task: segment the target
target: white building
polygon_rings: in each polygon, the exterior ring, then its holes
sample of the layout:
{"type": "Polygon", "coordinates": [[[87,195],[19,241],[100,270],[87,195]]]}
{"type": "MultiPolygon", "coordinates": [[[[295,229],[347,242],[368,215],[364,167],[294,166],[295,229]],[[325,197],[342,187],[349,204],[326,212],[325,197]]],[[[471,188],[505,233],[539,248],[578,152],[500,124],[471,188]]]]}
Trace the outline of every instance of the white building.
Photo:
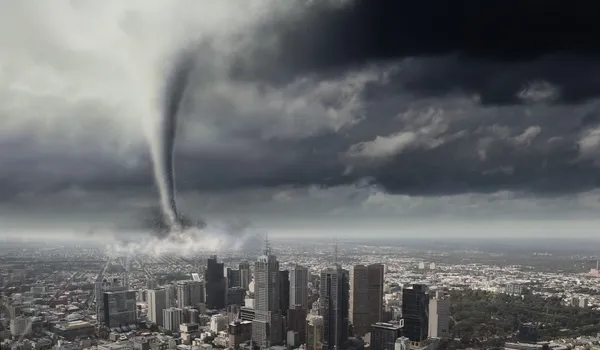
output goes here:
{"type": "Polygon", "coordinates": [[[429,323],[428,327],[429,332],[428,336],[431,338],[444,338],[449,336],[450,310],[450,301],[448,295],[442,291],[437,291],[433,297],[429,302],[429,323]]]}
{"type": "Polygon", "coordinates": [[[149,320],[159,326],[163,326],[163,310],[167,309],[167,297],[165,289],[153,289],[147,291],[147,301],[148,309],[147,314],[149,320]]]}
{"type": "Polygon", "coordinates": [[[183,309],[175,308],[171,308],[165,309],[163,311],[163,324],[164,322],[163,329],[171,331],[177,331],[180,325],[183,321],[183,309]]]}

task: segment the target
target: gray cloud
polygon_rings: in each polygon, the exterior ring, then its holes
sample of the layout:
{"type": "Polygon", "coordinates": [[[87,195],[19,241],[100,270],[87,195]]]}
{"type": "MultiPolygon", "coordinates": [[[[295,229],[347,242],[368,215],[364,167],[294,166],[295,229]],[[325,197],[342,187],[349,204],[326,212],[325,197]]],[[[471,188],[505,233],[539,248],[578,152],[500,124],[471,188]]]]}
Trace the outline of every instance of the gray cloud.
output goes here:
{"type": "Polygon", "coordinates": [[[370,181],[387,193],[417,195],[452,195],[506,191],[560,196],[596,188],[600,180],[598,169],[600,138],[597,95],[599,63],[583,56],[552,53],[521,61],[488,60],[447,52],[427,57],[397,57],[363,62],[359,60],[315,67],[294,65],[292,56],[278,54],[287,47],[257,36],[272,17],[281,23],[292,17],[300,22],[305,14],[296,3],[285,6],[264,0],[239,7],[239,2],[223,1],[206,9],[192,1],[176,7],[163,0],[147,6],[145,2],[82,2],[75,6],[67,1],[37,7],[26,1],[0,7],[0,44],[7,48],[0,56],[0,173],[2,198],[9,201],[29,196],[50,196],[75,187],[85,192],[150,194],[154,187],[145,136],[148,119],[159,112],[155,103],[163,86],[164,68],[173,48],[199,43],[197,62],[181,114],[176,148],[177,188],[184,193],[290,187],[336,187],[370,181]],[[31,22],[14,22],[18,16],[31,22]]]}

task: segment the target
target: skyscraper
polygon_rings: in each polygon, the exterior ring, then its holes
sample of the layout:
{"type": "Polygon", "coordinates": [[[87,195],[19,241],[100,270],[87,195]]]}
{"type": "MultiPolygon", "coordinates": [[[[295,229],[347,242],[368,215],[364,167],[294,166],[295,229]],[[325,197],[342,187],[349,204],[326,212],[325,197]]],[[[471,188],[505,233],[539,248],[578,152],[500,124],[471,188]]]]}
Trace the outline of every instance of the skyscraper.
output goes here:
{"type": "Polygon", "coordinates": [[[207,260],[207,266],[205,274],[206,304],[209,309],[224,309],[226,306],[227,280],[225,276],[224,263],[218,263],[216,255],[207,260]]]}
{"type": "Polygon", "coordinates": [[[370,344],[371,348],[381,350],[395,350],[396,340],[401,337],[402,333],[402,323],[385,323],[379,322],[374,324],[370,328],[371,338],[371,342],[370,344]]]}
{"type": "Polygon", "coordinates": [[[240,278],[240,287],[244,288],[244,289],[248,290],[250,282],[251,282],[251,273],[250,264],[247,262],[243,262],[239,264],[240,278]]]}
{"type": "Polygon", "coordinates": [[[372,264],[367,266],[368,274],[368,302],[370,311],[369,316],[370,325],[379,322],[386,322],[391,320],[383,320],[384,306],[383,300],[384,294],[384,265],[380,264],[372,264]]]}
{"type": "Polygon", "coordinates": [[[374,264],[367,266],[361,265],[357,265],[353,267],[350,273],[350,306],[349,317],[355,334],[359,336],[364,336],[369,330],[372,324],[382,321],[384,308],[383,299],[384,275],[384,266],[381,264],[374,264]]]}
{"type": "Polygon", "coordinates": [[[369,331],[370,323],[369,311],[368,292],[369,283],[368,276],[368,268],[364,265],[355,265],[350,272],[349,283],[350,287],[349,302],[349,321],[353,327],[354,334],[362,337],[369,331]]]}
{"type": "Polygon", "coordinates": [[[242,271],[229,268],[227,268],[227,270],[228,288],[241,287],[241,272],[242,271]]]}
{"type": "Polygon", "coordinates": [[[435,338],[444,338],[449,336],[450,314],[450,301],[447,293],[437,290],[429,301],[429,315],[428,336],[435,338]]]}
{"type": "Polygon", "coordinates": [[[279,286],[280,295],[279,299],[280,303],[280,311],[281,315],[287,315],[287,310],[289,309],[290,299],[290,270],[283,270],[279,272],[279,286]]]}
{"type": "Polygon", "coordinates": [[[179,330],[179,326],[183,321],[183,310],[179,308],[170,308],[163,310],[164,329],[171,331],[175,331],[179,330]]]}
{"type": "Polygon", "coordinates": [[[171,284],[169,284],[165,286],[166,302],[166,308],[169,308],[177,306],[176,305],[175,299],[176,295],[176,288],[171,284]]]}
{"type": "Polygon", "coordinates": [[[252,324],[252,339],[255,345],[263,347],[282,343],[283,339],[283,329],[282,316],[280,313],[280,290],[279,263],[273,254],[267,240],[264,255],[260,256],[255,264],[255,277],[254,281],[255,299],[255,318],[252,324]]]}
{"type": "Polygon", "coordinates": [[[110,328],[133,325],[137,323],[136,295],[136,291],[123,291],[119,292],[105,292],[103,295],[103,302],[104,324],[110,328]]]}
{"type": "Polygon", "coordinates": [[[298,305],[290,307],[287,313],[287,331],[291,331],[298,334],[298,340],[299,344],[304,344],[306,336],[307,314],[307,310],[298,305]]]}
{"type": "Polygon", "coordinates": [[[195,306],[204,302],[204,283],[201,281],[193,281],[181,281],[177,282],[176,286],[177,290],[177,304],[178,308],[182,309],[188,306],[195,306]]]}
{"type": "Polygon", "coordinates": [[[411,342],[421,342],[427,339],[428,335],[428,331],[429,319],[428,315],[429,309],[429,299],[427,293],[427,288],[425,285],[415,284],[410,287],[403,288],[402,297],[402,316],[404,320],[404,326],[403,335],[410,339],[411,342]]]}
{"type": "Polygon", "coordinates": [[[341,349],[348,340],[349,320],[348,311],[349,313],[349,273],[336,264],[335,266],[321,272],[320,289],[320,303],[319,308],[324,321],[323,344],[323,349],[341,349]]]}
{"type": "Polygon", "coordinates": [[[314,350],[323,349],[324,321],[323,316],[313,315],[308,315],[307,318],[306,348],[308,350],[314,350]]]}
{"type": "Polygon", "coordinates": [[[147,314],[150,321],[160,326],[164,326],[163,321],[163,310],[167,308],[167,295],[165,289],[151,289],[147,291],[147,301],[148,309],[147,314]]]}
{"type": "Polygon", "coordinates": [[[308,301],[308,269],[300,265],[296,265],[290,272],[290,298],[289,307],[292,308],[297,305],[298,305],[305,310],[309,310],[308,301]]]}

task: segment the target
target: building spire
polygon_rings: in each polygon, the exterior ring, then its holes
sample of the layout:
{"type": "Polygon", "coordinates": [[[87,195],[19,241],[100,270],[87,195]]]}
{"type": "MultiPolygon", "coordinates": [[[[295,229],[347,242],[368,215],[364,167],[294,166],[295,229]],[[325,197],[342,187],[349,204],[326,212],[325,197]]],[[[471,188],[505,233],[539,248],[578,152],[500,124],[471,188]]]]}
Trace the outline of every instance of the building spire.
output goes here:
{"type": "Polygon", "coordinates": [[[338,240],[336,236],[334,239],[334,263],[336,267],[338,264],[338,240]]]}
{"type": "Polygon", "coordinates": [[[268,237],[268,233],[269,232],[265,233],[265,237],[264,242],[265,242],[264,255],[268,256],[271,255],[271,248],[268,237]]]}

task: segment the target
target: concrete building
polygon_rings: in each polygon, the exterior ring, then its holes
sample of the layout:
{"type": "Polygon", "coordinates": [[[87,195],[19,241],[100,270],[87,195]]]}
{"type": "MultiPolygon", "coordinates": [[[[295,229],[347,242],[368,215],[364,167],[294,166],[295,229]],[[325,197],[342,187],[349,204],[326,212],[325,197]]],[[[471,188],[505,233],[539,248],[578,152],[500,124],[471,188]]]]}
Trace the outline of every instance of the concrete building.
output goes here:
{"type": "Polygon", "coordinates": [[[299,265],[296,265],[290,272],[290,292],[289,309],[293,308],[297,305],[306,310],[310,309],[309,308],[308,301],[308,282],[309,272],[307,268],[299,265]]]}
{"type": "Polygon", "coordinates": [[[323,344],[323,349],[340,349],[347,344],[349,327],[349,271],[342,269],[340,265],[336,265],[321,272],[320,287],[320,299],[319,311],[323,318],[324,323],[323,344]]]}
{"type": "Polygon", "coordinates": [[[255,264],[254,282],[255,304],[255,318],[252,324],[252,340],[258,346],[263,346],[277,345],[283,343],[283,318],[280,312],[280,276],[279,263],[276,258],[271,252],[270,246],[267,241],[264,253],[255,264]]]}
{"type": "Polygon", "coordinates": [[[323,317],[311,314],[307,318],[306,348],[308,350],[318,350],[323,348],[324,328],[324,321],[323,317]]]}
{"type": "Polygon", "coordinates": [[[410,339],[412,345],[419,346],[428,338],[428,333],[429,319],[428,315],[429,311],[429,298],[427,292],[427,288],[425,285],[415,284],[410,287],[403,288],[402,305],[402,316],[404,320],[404,328],[403,335],[410,339]]]}
{"type": "Polygon", "coordinates": [[[370,348],[374,349],[383,350],[395,350],[396,341],[402,334],[403,322],[401,321],[397,323],[385,323],[379,322],[371,325],[370,330],[370,348]]]}
{"type": "Polygon", "coordinates": [[[429,301],[429,315],[428,336],[434,338],[445,338],[449,336],[450,316],[450,302],[449,295],[443,291],[437,291],[434,293],[429,301]]]}
{"type": "Polygon", "coordinates": [[[147,312],[148,320],[154,323],[159,326],[163,326],[163,310],[168,308],[167,305],[167,295],[165,289],[152,289],[147,291],[147,303],[148,307],[147,312]]]}
{"type": "Polygon", "coordinates": [[[137,300],[135,291],[123,291],[119,292],[105,292],[103,295],[103,302],[104,324],[110,328],[128,326],[137,324],[137,300]]]}
{"type": "Polygon", "coordinates": [[[224,264],[217,261],[217,256],[215,255],[207,259],[207,266],[205,274],[206,305],[208,309],[224,309],[226,306],[227,283],[227,279],[225,275],[224,264]]]}
{"type": "Polygon", "coordinates": [[[177,331],[180,327],[183,322],[183,310],[179,308],[175,308],[170,308],[163,310],[163,322],[164,324],[163,329],[171,331],[177,331]]]}
{"type": "Polygon", "coordinates": [[[190,306],[196,306],[201,303],[203,303],[205,298],[204,291],[204,283],[201,281],[196,281],[191,280],[187,281],[181,281],[177,282],[176,286],[177,292],[177,307],[181,309],[190,306]]]}
{"type": "Polygon", "coordinates": [[[354,335],[362,337],[368,332],[371,324],[369,320],[368,285],[369,287],[368,274],[368,268],[364,265],[356,265],[351,268],[349,276],[349,321],[352,325],[354,335]]]}

